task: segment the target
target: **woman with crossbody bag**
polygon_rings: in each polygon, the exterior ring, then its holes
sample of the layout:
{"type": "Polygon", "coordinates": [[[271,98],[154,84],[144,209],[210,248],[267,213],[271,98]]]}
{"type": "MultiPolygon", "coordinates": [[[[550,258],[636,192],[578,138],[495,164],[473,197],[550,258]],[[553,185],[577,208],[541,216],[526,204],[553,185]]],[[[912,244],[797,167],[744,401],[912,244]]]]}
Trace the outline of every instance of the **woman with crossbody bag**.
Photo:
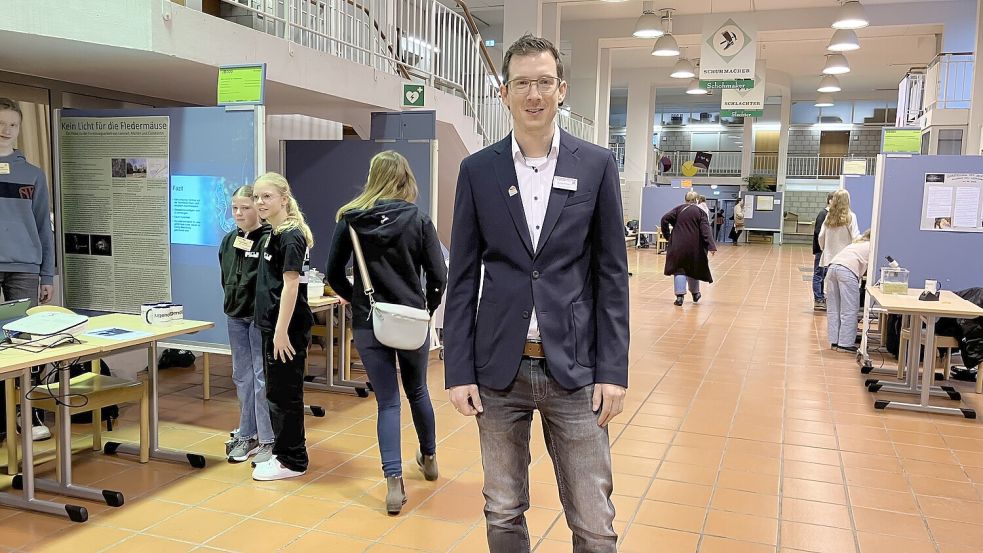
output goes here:
{"type": "Polygon", "coordinates": [[[396,366],[398,359],[400,379],[409,403],[420,446],[415,458],[427,481],[437,480],[435,418],[426,383],[429,351],[429,317],[439,305],[446,283],[446,267],[434,226],[429,217],[414,205],[418,192],[416,181],[406,159],[396,152],[386,150],[371,159],[368,180],[362,193],[338,211],[336,228],[326,270],[328,282],[338,295],[352,304],[354,342],[373,387],[378,407],[377,431],[384,475],[388,489],[386,504],[389,514],[398,514],[406,500],[402,477],[402,463],[400,445],[400,397],[396,366]],[[345,269],[355,254],[354,285],[347,279],[345,269]]]}

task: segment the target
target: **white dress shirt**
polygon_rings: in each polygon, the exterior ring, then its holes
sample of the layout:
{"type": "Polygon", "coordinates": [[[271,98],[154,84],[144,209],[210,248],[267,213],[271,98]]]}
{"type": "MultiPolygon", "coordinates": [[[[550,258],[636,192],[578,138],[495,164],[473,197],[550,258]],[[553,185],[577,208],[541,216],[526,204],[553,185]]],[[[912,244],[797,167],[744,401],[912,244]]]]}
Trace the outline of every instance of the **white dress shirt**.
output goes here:
{"type": "MultiPolygon", "coordinates": [[[[558,127],[554,127],[554,133],[549,153],[546,157],[538,158],[525,157],[512,133],[512,151],[518,184],[519,195],[521,199],[528,229],[534,250],[538,248],[539,241],[547,209],[559,151],[560,132],[558,127]]],[[[527,339],[538,342],[541,339],[535,307],[533,305],[527,339]]]]}

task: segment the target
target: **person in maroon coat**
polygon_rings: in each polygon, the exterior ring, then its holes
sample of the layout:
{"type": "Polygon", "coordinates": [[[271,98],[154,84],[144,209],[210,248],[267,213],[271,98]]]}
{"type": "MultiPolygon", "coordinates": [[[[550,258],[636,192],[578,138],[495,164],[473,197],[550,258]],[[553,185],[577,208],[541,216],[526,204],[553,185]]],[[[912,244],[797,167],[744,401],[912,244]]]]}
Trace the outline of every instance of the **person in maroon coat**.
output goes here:
{"type": "Polygon", "coordinates": [[[689,191],[685,198],[686,203],[676,207],[664,215],[661,221],[661,231],[669,240],[666,257],[665,275],[674,277],[675,305],[682,306],[687,285],[696,304],[700,299],[699,281],[713,283],[709,266],[707,252],[715,255],[716,249],[708,219],[703,211],[696,204],[700,195],[693,191],[689,191]]]}

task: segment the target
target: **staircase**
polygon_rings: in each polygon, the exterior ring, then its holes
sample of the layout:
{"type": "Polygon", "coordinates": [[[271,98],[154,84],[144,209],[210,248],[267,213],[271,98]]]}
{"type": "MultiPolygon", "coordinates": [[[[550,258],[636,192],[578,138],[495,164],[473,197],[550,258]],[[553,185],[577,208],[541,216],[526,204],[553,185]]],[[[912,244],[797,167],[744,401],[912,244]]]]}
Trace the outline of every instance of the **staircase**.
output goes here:
{"type": "MultiPolygon", "coordinates": [[[[472,120],[473,131],[479,135],[484,146],[504,138],[511,128],[510,116],[499,95],[501,81],[467,4],[462,0],[456,0],[457,11],[436,0],[219,0],[220,11],[214,15],[331,55],[393,75],[410,82],[419,82],[463,100],[465,115],[472,120]]],[[[561,110],[557,123],[571,134],[590,141],[594,140],[593,122],[577,114],[561,110]]]]}

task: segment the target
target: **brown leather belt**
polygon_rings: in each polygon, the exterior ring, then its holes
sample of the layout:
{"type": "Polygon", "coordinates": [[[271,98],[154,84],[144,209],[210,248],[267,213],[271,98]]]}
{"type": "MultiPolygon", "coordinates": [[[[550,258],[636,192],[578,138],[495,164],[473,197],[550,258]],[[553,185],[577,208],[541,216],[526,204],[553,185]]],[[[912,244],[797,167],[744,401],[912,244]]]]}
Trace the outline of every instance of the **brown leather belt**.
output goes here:
{"type": "Polygon", "coordinates": [[[537,359],[545,359],[545,353],[542,342],[525,341],[523,356],[525,357],[537,359]]]}

